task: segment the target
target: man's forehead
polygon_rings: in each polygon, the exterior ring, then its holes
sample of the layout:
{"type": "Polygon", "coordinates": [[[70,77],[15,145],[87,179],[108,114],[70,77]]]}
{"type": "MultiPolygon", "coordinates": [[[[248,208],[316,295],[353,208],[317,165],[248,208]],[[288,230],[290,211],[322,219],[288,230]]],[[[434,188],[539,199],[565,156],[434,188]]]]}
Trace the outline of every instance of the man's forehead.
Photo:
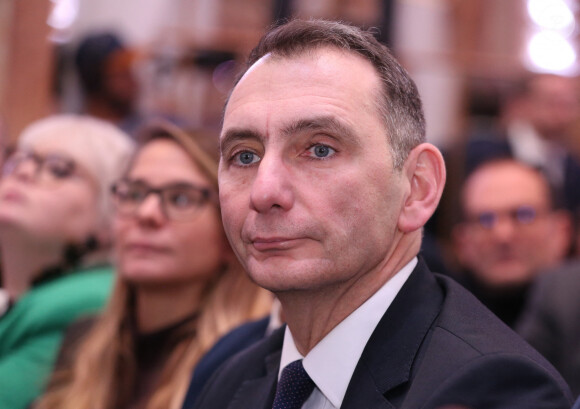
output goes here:
{"type": "Polygon", "coordinates": [[[489,203],[503,203],[507,201],[529,200],[532,199],[538,202],[548,203],[550,195],[548,183],[540,172],[525,165],[520,163],[509,161],[494,163],[487,164],[475,171],[467,181],[463,194],[465,203],[471,206],[475,207],[482,201],[489,203]],[[506,191],[510,193],[509,195],[503,195],[506,191]]]}
{"type": "Polygon", "coordinates": [[[319,58],[324,55],[335,54],[339,54],[346,57],[350,56],[354,58],[363,58],[358,53],[331,45],[320,45],[316,46],[309,46],[286,52],[279,52],[275,51],[266,53],[250,66],[248,73],[254,66],[271,63],[279,63],[283,64],[289,61],[304,60],[311,60],[319,58]]]}
{"type": "Polygon", "coordinates": [[[271,70],[273,65],[287,66],[291,63],[296,63],[293,65],[298,65],[302,64],[312,66],[312,62],[323,62],[317,65],[320,70],[327,70],[333,67],[340,68],[348,60],[367,66],[374,71],[378,80],[378,74],[370,61],[365,58],[361,55],[353,51],[343,49],[333,46],[315,46],[287,53],[283,53],[273,52],[267,53],[250,66],[240,79],[234,88],[233,93],[240,84],[246,81],[248,77],[253,77],[267,75],[269,70],[271,70]]]}
{"type": "MultiPolygon", "coordinates": [[[[268,86],[271,91],[274,86],[290,95],[296,89],[296,84],[290,84],[294,78],[303,78],[305,83],[319,75],[319,78],[309,84],[322,87],[327,84],[329,78],[335,78],[332,87],[335,91],[354,89],[361,90],[367,88],[376,96],[376,92],[380,87],[380,77],[370,62],[355,52],[328,46],[312,48],[288,55],[284,54],[268,53],[256,61],[243,75],[233,89],[229,97],[224,110],[224,120],[228,115],[230,107],[237,104],[242,100],[251,100],[253,96],[259,95],[258,88],[268,86]],[[365,74],[355,81],[348,74],[357,69],[365,74]],[[288,82],[288,89],[283,89],[288,82]]],[[[368,100],[367,95],[364,100],[368,100]]]]}

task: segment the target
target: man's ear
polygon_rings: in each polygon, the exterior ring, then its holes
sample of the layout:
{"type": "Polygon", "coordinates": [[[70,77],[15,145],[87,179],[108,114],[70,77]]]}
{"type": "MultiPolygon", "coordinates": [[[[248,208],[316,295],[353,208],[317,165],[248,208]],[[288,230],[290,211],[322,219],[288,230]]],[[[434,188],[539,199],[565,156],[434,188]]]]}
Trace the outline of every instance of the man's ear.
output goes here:
{"type": "Polygon", "coordinates": [[[427,143],[423,143],[414,148],[410,153],[404,165],[403,172],[409,184],[398,221],[398,226],[401,231],[406,233],[414,231],[423,227],[434,212],[440,200],[443,190],[446,178],[445,164],[442,156],[439,150],[431,144],[427,143]]]}

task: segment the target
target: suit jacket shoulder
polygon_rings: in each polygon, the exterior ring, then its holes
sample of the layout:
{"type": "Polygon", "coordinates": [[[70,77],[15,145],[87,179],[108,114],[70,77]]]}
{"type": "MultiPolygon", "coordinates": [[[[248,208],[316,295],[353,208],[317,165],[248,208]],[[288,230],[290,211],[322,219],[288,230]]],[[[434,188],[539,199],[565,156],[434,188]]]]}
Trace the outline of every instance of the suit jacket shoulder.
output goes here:
{"type": "Polygon", "coordinates": [[[580,333],[580,298],[578,294],[580,290],[580,263],[576,261],[560,267],[557,271],[543,273],[534,284],[529,302],[516,329],[528,342],[552,363],[568,382],[575,396],[580,395],[580,333]]]}
{"type": "Polygon", "coordinates": [[[567,385],[549,363],[496,317],[473,296],[450,278],[433,275],[421,261],[380,322],[367,345],[351,381],[342,408],[355,408],[361,404],[360,396],[373,396],[363,407],[390,408],[435,408],[446,405],[463,405],[471,409],[512,408],[516,407],[537,408],[570,408],[571,396],[567,385]]]}
{"type": "Polygon", "coordinates": [[[406,403],[411,404],[423,391],[431,395],[424,397],[428,407],[437,408],[445,404],[459,404],[472,408],[512,408],[516,407],[535,408],[569,408],[571,403],[571,395],[568,386],[557,371],[540,355],[469,293],[446,277],[436,277],[446,294],[446,299],[436,324],[431,328],[429,342],[419,350],[421,357],[417,360],[412,392],[408,395],[406,403]],[[435,388],[427,389],[438,379],[440,384],[435,388]]]}

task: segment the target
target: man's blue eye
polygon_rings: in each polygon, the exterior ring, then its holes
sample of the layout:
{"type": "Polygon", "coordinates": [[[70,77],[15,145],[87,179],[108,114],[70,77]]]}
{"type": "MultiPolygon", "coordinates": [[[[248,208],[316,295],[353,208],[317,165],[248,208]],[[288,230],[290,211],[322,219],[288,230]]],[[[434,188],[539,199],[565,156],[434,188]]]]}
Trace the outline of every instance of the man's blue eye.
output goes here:
{"type": "Polygon", "coordinates": [[[529,206],[522,206],[517,209],[516,209],[514,217],[519,223],[528,224],[534,221],[536,217],[536,213],[535,209],[529,206]]]}
{"type": "Polygon", "coordinates": [[[493,227],[497,220],[497,214],[492,212],[483,212],[485,213],[481,213],[478,217],[478,220],[481,226],[487,229],[491,229],[493,227]]]}
{"type": "Polygon", "coordinates": [[[240,163],[244,165],[249,165],[258,161],[259,160],[259,156],[249,151],[245,151],[241,152],[236,155],[240,163]]]}
{"type": "Polygon", "coordinates": [[[314,145],[314,146],[310,148],[310,150],[315,157],[320,158],[324,158],[329,156],[336,152],[331,148],[325,145],[314,145]]]}

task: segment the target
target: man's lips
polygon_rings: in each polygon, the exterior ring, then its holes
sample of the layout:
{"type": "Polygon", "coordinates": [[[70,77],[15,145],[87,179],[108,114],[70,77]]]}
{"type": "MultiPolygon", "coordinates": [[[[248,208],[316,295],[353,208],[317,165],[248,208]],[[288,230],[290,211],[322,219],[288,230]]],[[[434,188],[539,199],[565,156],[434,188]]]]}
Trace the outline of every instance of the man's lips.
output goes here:
{"type": "Polygon", "coordinates": [[[272,237],[266,238],[258,237],[251,240],[252,245],[256,250],[261,251],[287,250],[293,247],[297,243],[299,239],[295,238],[279,237],[272,237]]]}

